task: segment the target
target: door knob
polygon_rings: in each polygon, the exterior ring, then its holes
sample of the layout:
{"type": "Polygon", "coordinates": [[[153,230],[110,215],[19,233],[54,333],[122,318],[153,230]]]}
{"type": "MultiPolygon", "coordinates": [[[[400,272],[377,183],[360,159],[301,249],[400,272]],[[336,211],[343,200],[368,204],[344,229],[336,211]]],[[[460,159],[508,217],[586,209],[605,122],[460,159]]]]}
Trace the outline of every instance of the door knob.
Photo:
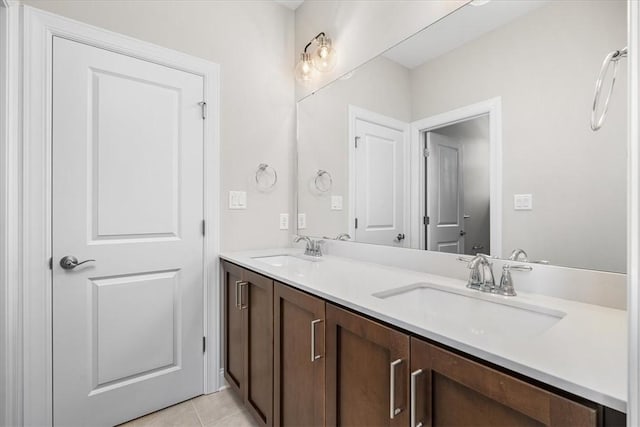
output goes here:
{"type": "Polygon", "coordinates": [[[464,230],[460,230],[459,235],[461,236],[465,236],[467,234],[464,230]]]}
{"type": "Polygon", "coordinates": [[[75,256],[66,256],[62,258],[61,258],[59,263],[62,268],[66,270],[71,270],[80,265],[89,262],[95,262],[95,260],[94,259],[90,259],[80,262],[78,260],[75,256]]]}
{"type": "Polygon", "coordinates": [[[405,239],[405,235],[403,233],[399,233],[396,237],[397,242],[398,241],[401,241],[405,239]]]}

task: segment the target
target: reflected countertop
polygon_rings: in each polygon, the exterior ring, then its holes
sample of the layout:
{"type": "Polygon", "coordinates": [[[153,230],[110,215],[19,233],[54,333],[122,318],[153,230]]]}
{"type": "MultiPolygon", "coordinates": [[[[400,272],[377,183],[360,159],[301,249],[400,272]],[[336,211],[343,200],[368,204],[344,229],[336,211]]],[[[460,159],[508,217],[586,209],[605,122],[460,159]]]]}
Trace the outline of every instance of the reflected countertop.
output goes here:
{"type": "Polygon", "coordinates": [[[451,322],[425,315],[419,311],[409,310],[393,298],[381,299],[372,294],[421,282],[433,283],[444,289],[466,291],[465,282],[461,280],[334,256],[326,255],[313,262],[295,262],[290,265],[272,265],[255,258],[278,255],[294,255],[305,259],[300,249],[279,249],[222,253],[221,258],[272,278],[278,281],[390,324],[534,379],[620,411],[626,412],[627,388],[627,311],[541,295],[521,292],[515,297],[487,296],[498,299],[511,298],[519,303],[567,313],[550,328],[534,336],[478,334],[473,328],[474,318],[451,322]],[[459,326],[469,324],[469,328],[459,326]]]}

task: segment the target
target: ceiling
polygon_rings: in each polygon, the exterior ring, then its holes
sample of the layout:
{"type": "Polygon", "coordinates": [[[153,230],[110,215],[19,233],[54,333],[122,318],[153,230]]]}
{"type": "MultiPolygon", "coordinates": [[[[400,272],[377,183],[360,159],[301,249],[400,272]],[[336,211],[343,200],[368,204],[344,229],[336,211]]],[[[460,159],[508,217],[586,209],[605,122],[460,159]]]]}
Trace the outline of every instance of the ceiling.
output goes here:
{"type": "Polygon", "coordinates": [[[510,22],[548,3],[549,0],[494,1],[484,3],[478,2],[476,7],[473,2],[456,11],[443,19],[384,53],[384,56],[410,69],[414,68],[436,57],[453,50],[478,37],[510,22]]]}
{"type": "Polygon", "coordinates": [[[298,8],[304,1],[305,0],[274,0],[275,2],[288,8],[292,10],[294,10],[298,8]]]}

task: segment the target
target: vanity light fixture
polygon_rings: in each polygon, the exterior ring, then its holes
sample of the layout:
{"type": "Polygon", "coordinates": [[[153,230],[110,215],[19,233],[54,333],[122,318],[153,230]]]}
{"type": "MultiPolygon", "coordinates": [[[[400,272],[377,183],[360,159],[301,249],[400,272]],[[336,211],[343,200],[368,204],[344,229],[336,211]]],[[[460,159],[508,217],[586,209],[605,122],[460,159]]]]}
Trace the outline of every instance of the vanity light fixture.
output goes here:
{"type": "Polygon", "coordinates": [[[332,40],[323,32],[319,32],[306,46],[300,56],[300,60],[297,65],[295,71],[295,76],[298,82],[302,84],[307,84],[311,82],[315,76],[315,71],[325,72],[329,72],[335,67],[337,60],[337,55],[335,50],[332,45],[332,40]],[[307,49],[315,42],[318,46],[314,53],[308,53],[307,49]]]}

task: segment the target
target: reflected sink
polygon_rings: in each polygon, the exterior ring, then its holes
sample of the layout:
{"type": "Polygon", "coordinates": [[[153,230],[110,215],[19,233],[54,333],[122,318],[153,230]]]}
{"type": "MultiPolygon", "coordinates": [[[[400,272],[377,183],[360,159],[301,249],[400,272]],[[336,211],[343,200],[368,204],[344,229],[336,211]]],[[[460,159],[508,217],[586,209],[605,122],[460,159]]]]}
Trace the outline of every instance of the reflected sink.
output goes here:
{"type": "Polygon", "coordinates": [[[441,324],[478,335],[497,337],[525,338],[540,335],[561,320],[566,314],[564,312],[530,304],[517,300],[518,297],[505,297],[483,293],[465,288],[456,289],[429,283],[417,283],[373,294],[375,297],[391,301],[401,307],[403,311],[419,316],[430,323],[441,324]]]}
{"type": "Polygon", "coordinates": [[[257,257],[251,258],[258,261],[263,262],[272,266],[281,267],[294,267],[307,266],[311,265],[316,262],[320,261],[319,259],[303,258],[298,256],[290,255],[274,255],[272,256],[267,256],[257,257]]]}

